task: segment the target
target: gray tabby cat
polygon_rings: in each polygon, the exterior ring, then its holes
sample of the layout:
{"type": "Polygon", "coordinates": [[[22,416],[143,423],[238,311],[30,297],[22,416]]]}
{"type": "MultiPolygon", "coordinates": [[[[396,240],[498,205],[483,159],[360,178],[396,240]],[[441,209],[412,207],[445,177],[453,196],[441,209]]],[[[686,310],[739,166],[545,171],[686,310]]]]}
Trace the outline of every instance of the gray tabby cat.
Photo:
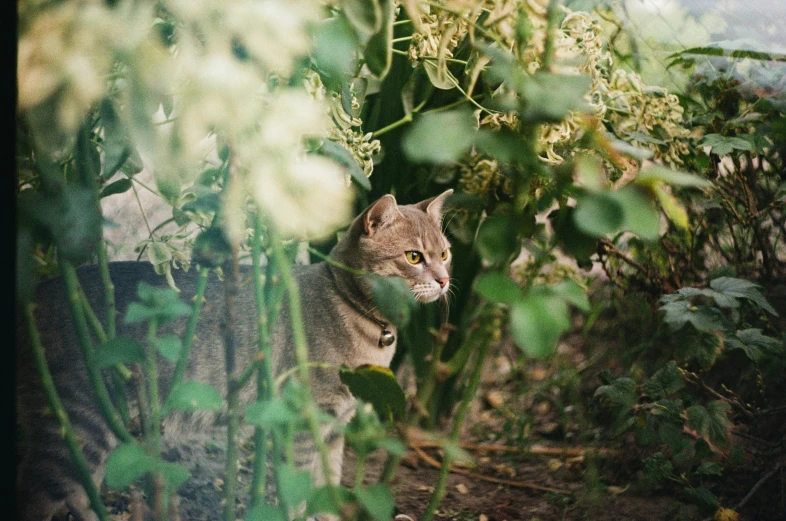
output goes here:
{"type": "MultiPolygon", "coordinates": [[[[450,244],[441,232],[442,206],[450,191],[413,205],[398,205],[392,195],[386,195],[368,207],[354,222],[330,254],[332,259],[352,268],[385,276],[399,276],[406,280],[417,300],[430,303],[447,294],[449,284],[450,244]]],[[[366,279],[324,262],[295,269],[302,296],[304,323],[311,361],[355,367],[365,364],[389,366],[396,347],[396,329],[376,310],[366,279]]],[[[17,503],[21,521],[48,521],[55,515],[69,510],[76,519],[95,520],[86,495],[76,477],[56,420],[50,413],[30,356],[29,342],[23,328],[18,328],[20,350],[17,357],[17,420],[23,432],[17,478],[17,503]]],[[[96,483],[102,482],[106,457],[118,443],[100,414],[81,357],[60,281],[55,278],[38,285],[36,318],[54,382],[75,429],[96,483]]],[[[220,324],[224,302],[222,284],[211,275],[185,378],[208,382],[225,395],[226,386],[220,324]]],[[[318,406],[346,424],[355,412],[355,401],[334,370],[313,370],[311,383],[318,406]]],[[[254,358],[256,347],[256,307],[248,271],[244,271],[237,302],[238,323],[232,325],[238,347],[238,367],[243,367],[254,358]]],[[[109,265],[116,292],[117,312],[124,315],[129,303],[135,300],[138,282],[161,286],[162,281],[147,263],[120,262],[109,265]]],[[[317,485],[340,480],[343,455],[343,436],[332,432],[324,432],[329,452],[331,476],[324,476],[313,446],[301,449],[296,456],[298,467],[312,471],[317,485]]],[[[283,310],[274,333],[273,369],[276,374],[296,365],[289,313],[283,310]]],[[[171,415],[165,422],[165,436],[174,438],[214,420],[213,415],[193,414],[188,417],[171,415]]],[[[79,269],[80,281],[89,300],[97,310],[102,304],[102,291],[96,267],[79,269]]],[[[180,272],[175,279],[185,302],[195,294],[195,275],[180,272]]],[[[118,319],[118,335],[145,339],[146,325],[126,326],[118,319]]],[[[166,391],[171,377],[171,364],[160,363],[162,388],[166,391]]],[[[186,324],[184,319],[160,330],[181,335],[186,324]]],[[[250,384],[240,392],[243,403],[253,400],[254,392],[250,384]]]]}

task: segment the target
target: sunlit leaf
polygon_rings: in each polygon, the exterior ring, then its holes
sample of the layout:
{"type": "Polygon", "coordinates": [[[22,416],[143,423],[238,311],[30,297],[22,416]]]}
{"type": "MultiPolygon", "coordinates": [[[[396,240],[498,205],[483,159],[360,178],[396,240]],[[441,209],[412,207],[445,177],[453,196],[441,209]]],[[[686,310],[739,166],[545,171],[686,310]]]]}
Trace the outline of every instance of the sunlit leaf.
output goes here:
{"type": "Polygon", "coordinates": [[[440,164],[449,164],[459,159],[469,148],[472,144],[475,132],[474,121],[471,112],[464,110],[454,110],[430,114],[426,114],[418,118],[404,136],[402,144],[404,151],[411,160],[419,162],[428,162],[440,164]],[[450,129],[449,133],[446,129],[450,129]]]}
{"type": "Polygon", "coordinates": [[[371,365],[366,365],[353,369],[342,367],[339,374],[342,382],[348,387],[354,396],[372,405],[381,419],[388,421],[402,419],[405,410],[406,402],[404,394],[393,373],[386,367],[371,365]]]}

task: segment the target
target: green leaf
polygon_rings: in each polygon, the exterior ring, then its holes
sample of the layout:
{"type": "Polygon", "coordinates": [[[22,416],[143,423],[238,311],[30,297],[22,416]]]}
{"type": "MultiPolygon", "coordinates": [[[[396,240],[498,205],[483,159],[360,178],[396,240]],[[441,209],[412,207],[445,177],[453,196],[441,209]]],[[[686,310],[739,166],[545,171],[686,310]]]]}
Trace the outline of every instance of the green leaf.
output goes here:
{"type": "Polygon", "coordinates": [[[679,301],[668,302],[660,307],[660,310],[664,312],[664,322],[674,331],[681,329],[684,325],[689,323],[699,331],[703,332],[720,331],[725,330],[724,318],[720,311],[715,308],[702,305],[698,306],[693,305],[690,301],[684,300],[677,300],[679,301]]]}
{"type": "Polygon", "coordinates": [[[155,343],[159,353],[165,358],[171,362],[176,362],[181,354],[182,344],[179,337],[173,334],[168,334],[156,339],[155,343]]]}
{"type": "Polygon", "coordinates": [[[695,354],[696,360],[703,370],[708,370],[713,366],[723,346],[723,339],[720,333],[714,332],[702,332],[694,337],[693,341],[695,344],[695,354]]]}
{"type": "Polygon", "coordinates": [[[485,219],[478,230],[476,246],[482,258],[494,266],[505,264],[511,257],[519,251],[521,243],[517,235],[515,226],[511,218],[504,215],[494,214],[485,219]]]}
{"type": "Polygon", "coordinates": [[[148,258],[152,265],[156,265],[168,263],[172,260],[172,254],[169,248],[164,242],[153,241],[148,244],[147,251],[148,258]]]}
{"type": "Polygon", "coordinates": [[[721,476],[723,471],[722,466],[716,462],[712,461],[705,461],[699,466],[695,472],[700,475],[714,475],[721,476]]]}
{"type": "Polygon", "coordinates": [[[640,185],[650,186],[657,182],[662,182],[673,186],[688,187],[709,188],[713,186],[712,182],[693,174],[669,169],[658,165],[645,168],[637,175],[634,182],[640,185]]]}
{"type": "Polygon", "coordinates": [[[659,452],[648,457],[643,460],[643,476],[642,480],[646,486],[651,487],[661,484],[671,475],[673,468],[671,461],[659,452]]]}
{"type": "Polygon", "coordinates": [[[459,159],[472,145],[475,133],[474,120],[470,111],[466,110],[452,110],[420,116],[405,134],[402,143],[403,150],[412,161],[419,162],[429,162],[439,164],[449,164],[459,159]]]}
{"type": "Polygon", "coordinates": [[[478,150],[496,159],[502,163],[525,163],[528,157],[526,146],[518,135],[512,132],[502,130],[498,131],[490,131],[486,129],[480,129],[477,133],[475,139],[475,144],[478,150]]]}
{"type": "Polygon", "coordinates": [[[720,505],[715,495],[704,487],[698,487],[694,489],[685,489],[686,499],[690,502],[697,505],[702,515],[710,515],[718,509],[720,505]]]}
{"type": "Polygon", "coordinates": [[[320,153],[329,157],[341,165],[346,166],[349,173],[353,180],[360,186],[366,190],[371,190],[371,184],[360,165],[351,153],[345,148],[339,144],[329,140],[324,140],[320,149],[320,153]]]}
{"type": "MultiPolygon", "coordinates": [[[[371,36],[365,49],[364,54],[367,66],[371,73],[378,78],[382,78],[389,72],[392,61],[392,54],[393,24],[395,17],[395,6],[393,0],[381,0],[381,22],[379,30],[371,36]]],[[[358,0],[362,3],[365,0],[358,0]]]]}
{"type": "Polygon", "coordinates": [[[371,516],[373,518],[378,521],[386,521],[390,520],[393,514],[395,506],[393,496],[388,486],[383,483],[377,483],[368,486],[359,488],[355,490],[355,495],[360,503],[371,516]]]}
{"type": "Polygon", "coordinates": [[[111,488],[123,488],[131,484],[143,475],[155,469],[156,465],[156,460],[149,455],[135,440],[118,446],[109,456],[107,460],[104,478],[107,485],[111,488]]]}
{"type": "Polygon", "coordinates": [[[519,300],[523,297],[522,291],[511,278],[501,273],[493,272],[481,274],[477,279],[475,286],[476,292],[485,299],[492,302],[511,304],[519,300]]]}
{"type": "Polygon", "coordinates": [[[754,303],[762,309],[775,316],[779,315],[776,311],[763,296],[760,290],[760,286],[749,281],[741,279],[728,277],[721,277],[715,279],[710,282],[710,287],[715,290],[727,296],[746,299],[754,303]]]}
{"type": "Polygon", "coordinates": [[[739,331],[734,334],[726,337],[725,342],[726,347],[730,349],[739,349],[743,350],[748,358],[753,361],[759,361],[765,353],[770,354],[774,354],[782,351],[782,344],[776,339],[762,334],[760,329],[752,328],[739,331]]]}
{"type": "Polygon", "coordinates": [[[728,441],[727,432],[731,424],[727,416],[730,406],[726,401],[715,401],[708,404],[707,408],[697,404],[688,408],[687,413],[688,426],[709,441],[715,443],[722,443],[728,441]]]}
{"type": "Polygon", "coordinates": [[[208,384],[195,381],[184,381],[172,390],[164,406],[165,414],[172,410],[190,411],[203,410],[208,410],[217,411],[221,409],[222,403],[222,398],[216,389],[208,384]]]}
{"type": "Polygon", "coordinates": [[[295,506],[307,499],[312,489],[312,481],[311,474],[307,471],[300,471],[289,465],[283,465],[277,468],[279,479],[277,485],[278,493],[285,504],[295,506]]]}
{"type": "Polygon", "coordinates": [[[374,301],[380,313],[397,327],[402,328],[406,326],[410,319],[411,313],[416,304],[416,301],[407,283],[401,277],[384,277],[373,274],[368,274],[367,279],[369,282],[374,301]]]}
{"type": "Polygon", "coordinates": [[[333,17],[313,24],[311,31],[313,46],[312,59],[326,86],[332,90],[339,90],[344,83],[353,75],[356,68],[357,60],[358,41],[355,30],[345,16],[339,13],[333,17]]]}
{"type": "Polygon", "coordinates": [[[633,380],[625,377],[614,379],[610,384],[601,386],[595,391],[594,396],[599,397],[615,405],[626,407],[631,407],[637,403],[638,397],[635,391],[635,384],[633,380]]]}
{"type": "Polygon", "coordinates": [[[100,118],[104,131],[103,149],[105,154],[102,177],[109,180],[124,165],[131,155],[132,151],[135,151],[131,144],[118,116],[113,103],[109,98],[105,98],[102,102],[100,108],[100,118]]]}
{"type": "Polygon", "coordinates": [[[642,191],[633,187],[627,186],[619,190],[610,194],[619,204],[623,211],[623,228],[637,235],[643,239],[652,241],[657,240],[660,235],[660,218],[659,214],[654,207],[652,200],[647,197],[642,191]]]}
{"type": "Polygon", "coordinates": [[[341,380],[356,398],[372,404],[380,418],[385,421],[397,421],[403,418],[406,405],[406,399],[403,391],[391,370],[383,366],[369,365],[364,365],[354,369],[350,369],[344,366],[340,369],[339,374],[341,380]]]}
{"type": "Polygon", "coordinates": [[[170,490],[175,490],[185,483],[190,477],[190,472],[186,468],[179,464],[165,461],[160,461],[158,467],[158,469],[161,474],[164,481],[170,490]]]}
{"type": "Polygon", "coordinates": [[[580,267],[592,266],[590,258],[597,250],[598,240],[594,237],[585,233],[578,228],[575,218],[575,208],[566,206],[554,211],[549,214],[549,218],[553,227],[558,241],[561,247],[566,254],[573,256],[580,267]]]}
{"type": "Polygon", "coordinates": [[[685,383],[674,360],[671,360],[663,367],[656,372],[648,381],[643,384],[643,391],[650,397],[654,399],[659,399],[674,394],[684,388],[685,383]]]}
{"type": "Polygon", "coordinates": [[[298,411],[292,409],[285,401],[278,397],[274,397],[267,401],[259,401],[249,404],[245,409],[244,414],[246,422],[257,426],[266,428],[274,426],[288,425],[301,420],[301,416],[298,411]]]}
{"type": "Polygon", "coordinates": [[[725,156],[730,154],[735,150],[751,151],[752,153],[755,150],[753,144],[747,140],[739,137],[729,137],[718,134],[707,134],[700,145],[703,146],[710,147],[712,152],[713,153],[719,156],[725,156]]]}
{"type": "Polygon", "coordinates": [[[100,368],[111,367],[118,364],[129,363],[138,363],[145,360],[145,352],[142,346],[137,340],[126,337],[116,337],[99,345],[96,351],[96,362],[100,368]]]}
{"type": "Polygon", "coordinates": [[[222,266],[231,255],[231,248],[227,239],[220,227],[211,227],[199,234],[194,242],[192,255],[195,262],[204,267],[214,268],[222,266]]]}
{"type": "Polygon", "coordinates": [[[329,485],[315,488],[308,499],[306,513],[309,517],[319,513],[341,515],[333,501],[333,494],[337,495],[339,499],[340,507],[353,501],[353,497],[347,489],[341,486],[329,485]]]}
{"type": "Polygon", "coordinates": [[[245,517],[245,521],[288,521],[289,518],[282,505],[278,507],[261,502],[257,502],[254,506],[251,507],[245,517]]]}
{"type": "Polygon", "coordinates": [[[424,60],[422,63],[423,70],[425,71],[429,81],[435,88],[442,90],[452,90],[460,83],[446,66],[440,67],[436,61],[432,60],[424,60]]]}
{"type": "Polygon", "coordinates": [[[560,298],[530,294],[511,306],[510,317],[510,330],[516,345],[532,358],[542,359],[552,355],[561,334],[569,328],[570,324],[567,304],[560,298]]]}
{"type": "Polygon", "coordinates": [[[104,198],[108,196],[123,193],[131,189],[132,185],[132,181],[127,178],[123,178],[118,180],[111,183],[103,188],[100,193],[100,198],[104,198]]]}
{"type": "Polygon", "coordinates": [[[559,123],[573,111],[589,111],[589,106],[584,96],[589,90],[592,82],[591,77],[584,75],[569,75],[548,73],[539,71],[534,74],[529,81],[525,82],[519,92],[526,101],[526,105],[521,118],[527,122],[559,123]]]}
{"type": "Polygon", "coordinates": [[[579,199],[573,216],[576,227],[583,232],[591,236],[601,237],[616,231],[623,225],[625,213],[623,208],[619,201],[610,194],[606,193],[588,193],[579,199]]]}
{"type": "Polygon", "coordinates": [[[585,312],[590,311],[590,304],[584,288],[583,288],[573,280],[566,280],[550,286],[553,293],[572,305],[585,312]]]}

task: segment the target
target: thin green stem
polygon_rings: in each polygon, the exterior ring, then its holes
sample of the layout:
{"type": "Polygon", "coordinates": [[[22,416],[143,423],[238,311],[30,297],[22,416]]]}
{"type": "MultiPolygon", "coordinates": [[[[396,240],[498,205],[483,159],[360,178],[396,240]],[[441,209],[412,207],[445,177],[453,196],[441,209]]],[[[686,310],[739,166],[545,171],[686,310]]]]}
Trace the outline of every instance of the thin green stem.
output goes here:
{"type": "MultiPolygon", "coordinates": [[[[286,256],[281,240],[273,234],[272,244],[273,255],[277,263],[285,287],[287,291],[293,338],[299,376],[306,400],[304,408],[304,415],[318,452],[320,456],[323,475],[326,483],[330,484],[331,480],[330,465],[326,446],[321,434],[315,402],[313,396],[309,375],[308,349],[303,320],[301,302],[298,284],[292,272],[291,266],[286,256]]],[[[331,499],[336,509],[340,508],[341,502],[335,487],[329,487],[331,499]]]]}
{"type": "MultiPolygon", "coordinates": [[[[288,378],[300,371],[299,366],[294,366],[280,373],[275,379],[273,389],[278,391],[288,378]]],[[[309,362],[306,364],[309,369],[316,369],[337,370],[341,368],[334,364],[318,362],[309,362]]]]}
{"type": "Polygon", "coordinates": [[[467,23],[480,33],[490,39],[500,44],[503,48],[505,47],[504,43],[499,36],[489,31],[485,28],[479,25],[473,20],[471,20],[465,15],[459,11],[449,8],[442,4],[437,2],[427,0],[425,3],[430,6],[443,11],[447,12],[464,19],[467,23]]]}
{"type": "Polygon", "coordinates": [[[355,490],[356,490],[362,487],[365,470],[365,466],[367,455],[365,452],[362,452],[357,455],[357,462],[355,478],[354,486],[355,490]]]}
{"type": "Polygon", "coordinates": [[[98,250],[98,263],[100,276],[104,290],[105,317],[106,323],[106,336],[110,339],[115,337],[116,329],[115,288],[110,276],[109,265],[106,247],[106,242],[102,240],[99,245],[98,250]]]}
{"type": "Polygon", "coordinates": [[[410,36],[406,36],[392,39],[391,42],[393,43],[397,43],[406,41],[410,41],[412,38],[411,34],[410,36]]]}
{"type": "MultiPolygon", "coordinates": [[[[160,442],[161,408],[159,400],[157,369],[156,359],[157,355],[157,332],[158,324],[157,319],[153,318],[149,321],[147,340],[147,354],[145,362],[146,377],[148,385],[149,399],[149,419],[148,428],[145,432],[145,436],[148,453],[156,459],[160,458],[161,443],[160,442]]],[[[155,507],[155,518],[166,521],[168,514],[168,496],[161,487],[154,485],[153,489],[155,496],[153,500],[155,507]]],[[[158,474],[152,480],[156,484],[158,474]]]]}
{"type": "MultiPolygon", "coordinates": [[[[461,402],[455,416],[448,443],[456,444],[458,440],[464,420],[477,391],[480,381],[481,375],[490,346],[501,325],[501,321],[491,306],[487,305],[490,316],[483,320],[475,331],[479,338],[479,347],[476,360],[461,402]]],[[[451,464],[453,459],[450,451],[445,451],[437,483],[422,517],[420,521],[431,521],[438,507],[444,498],[451,464]]]]}
{"type": "Polygon", "coordinates": [[[113,405],[95,358],[95,353],[80,297],[78,278],[74,266],[68,261],[60,258],[59,262],[62,279],[65,286],[68,304],[70,309],[79,344],[91,384],[96,393],[98,404],[110,428],[116,436],[124,442],[128,442],[133,439],[123,423],[121,418],[113,405]]]}
{"type": "Polygon", "coordinates": [[[78,477],[89,499],[91,507],[101,521],[109,520],[106,508],[100,497],[99,491],[94,482],[87,462],[82,452],[66,410],[60,400],[45,358],[45,353],[35,321],[32,303],[25,305],[25,315],[35,366],[38,373],[50,407],[60,425],[64,440],[75,465],[78,477]]]}
{"type": "Polygon", "coordinates": [[[209,273],[209,269],[205,267],[200,267],[196,287],[195,295],[193,298],[191,315],[189,317],[184,334],[182,347],[175,368],[172,379],[172,383],[169,392],[180,384],[184,375],[190,352],[195,337],[195,333],[208,280],[209,273]]]}
{"type": "Polygon", "coordinates": [[[400,119],[372,133],[372,137],[376,138],[386,133],[409,123],[413,120],[412,114],[408,114],[400,119]]]}
{"type": "Polygon", "coordinates": [[[350,267],[335,260],[329,256],[310,246],[307,247],[309,252],[315,255],[327,263],[332,265],[349,273],[354,275],[361,276],[367,275],[367,272],[350,267]]]}
{"type": "Polygon", "coordinates": [[[153,233],[149,223],[142,204],[135,186],[132,184],[132,188],[144,222],[148,230],[149,234],[149,238],[153,238],[153,233]]]}
{"type": "Polygon", "coordinates": [[[239,428],[239,387],[236,381],[236,338],[233,326],[237,321],[237,311],[236,306],[238,290],[239,269],[238,260],[238,244],[233,244],[231,248],[231,257],[228,263],[224,284],[225,290],[225,317],[222,325],[225,351],[225,364],[227,387],[228,416],[227,427],[227,449],[224,486],[224,521],[235,521],[235,509],[237,474],[237,435],[239,428]]]}

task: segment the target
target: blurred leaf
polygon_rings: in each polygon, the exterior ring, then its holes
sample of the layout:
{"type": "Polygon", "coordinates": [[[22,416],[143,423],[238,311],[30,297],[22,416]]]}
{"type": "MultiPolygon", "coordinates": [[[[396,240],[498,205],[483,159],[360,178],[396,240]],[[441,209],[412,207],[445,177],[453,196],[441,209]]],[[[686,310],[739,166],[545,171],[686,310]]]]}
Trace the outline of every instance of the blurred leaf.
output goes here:
{"type": "Polygon", "coordinates": [[[154,265],[162,264],[170,262],[172,259],[172,254],[167,244],[153,240],[148,244],[147,251],[149,261],[154,265]]]}
{"type": "Polygon", "coordinates": [[[657,486],[666,480],[670,476],[673,469],[673,465],[669,459],[665,457],[662,453],[658,452],[648,457],[643,460],[643,477],[642,479],[646,486],[651,487],[657,486]]]}
{"type": "Polygon", "coordinates": [[[706,461],[702,462],[695,472],[700,475],[714,475],[721,476],[723,471],[722,466],[716,462],[712,461],[706,461]]]}
{"type": "Polygon", "coordinates": [[[314,24],[311,31],[314,44],[313,48],[312,59],[326,86],[331,89],[338,89],[353,75],[356,67],[358,42],[355,32],[347,19],[340,13],[331,18],[314,24]]]}
{"type": "Polygon", "coordinates": [[[392,322],[396,327],[401,328],[405,327],[408,323],[410,319],[411,313],[416,304],[416,301],[407,283],[401,277],[384,277],[374,274],[370,274],[366,276],[369,282],[373,298],[378,310],[384,317],[392,322]]]}
{"type": "Polygon", "coordinates": [[[289,518],[282,505],[278,507],[261,502],[258,502],[249,509],[244,521],[288,521],[289,518]]]}
{"type": "Polygon", "coordinates": [[[167,486],[171,490],[175,490],[185,483],[190,477],[190,472],[186,468],[179,464],[166,461],[160,461],[158,465],[158,471],[161,472],[163,479],[167,486]]]}
{"type": "Polygon", "coordinates": [[[103,198],[112,195],[123,193],[131,189],[132,185],[132,181],[127,178],[123,178],[111,183],[103,188],[100,193],[100,198],[103,198]]]}
{"type": "Polygon", "coordinates": [[[365,190],[371,190],[371,184],[360,165],[354,157],[346,148],[335,142],[328,140],[324,140],[320,149],[320,153],[332,159],[338,163],[347,167],[348,172],[354,181],[365,190]]]}
{"type": "Polygon", "coordinates": [[[223,231],[220,227],[210,227],[199,234],[193,244],[192,257],[194,261],[201,266],[211,268],[221,267],[229,258],[231,254],[231,247],[223,231]]]}
{"type": "Polygon", "coordinates": [[[154,470],[157,461],[149,455],[136,441],[133,441],[120,445],[112,451],[107,460],[104,477],[104,481],[111,488],[121,489],[131,484],[143,475],[154,470]]]}
{"type": "Polygon", "coordinates": [[[520,247],[520,241],[517,236],[515,227],[511,218],[507,216],[503,215],[494,214],[485,219],[478,230],[476,246],[482,258],[492,265],[501,265],[510,260],[513,255],[519,251],[520,247]]]}
{"type": "Polygon", "coordinates": [[[684,187],[711,188],[713,186],[712,182],[693,174],[669,169],[658,165],[645,168],[636,176],[634,182],[640,185],[651,186],[658,182],[662,182],[670,185],[684,187]]]}
{"type": "Polygon", "coordinates": [[[615,405],[626,407],[631,407],[637,403],[638,397],[635,391],[635,382],[629,378],[622,377],[614,380],[609,384],[601,386],[595,391],[594,396],[603,398],[615,405]]]}
{"type": "Polygon", "coordinates": [[[575,216],[575,208],[567,206],[563,207],[550,213],[549,217],[557,238],[561,247],[565,253],[574,257],[580,267],[591,266],[590,257],[596,252],[598,244],[598,240],[594,237],[585,233],[578,228],[575,216]]]}
{"type": "Polygon", "coordinates": [[[518,135],[508,131],[490,131],[486,129],[480,129],[477,134],[475,143],[478,150],[496,159],[502,163],[514,163],[519,162],[524,163],[528,159],[526,146],[518,135]]]}
{"type": "Polygon", "coordinates": [[[488,272],[480,275],[477,279],[475,286],[476,292],[485,299],[491,302],[511,304],[519,300],[523,297],[523,293],[516,283],[509,277],[501,273],[493,272],[488,272]]]}
{"type": "Polygon", "coordinates": [[[439,164],[449,164],[459,159],[471,146],[475,135],[474,120],[470,111],[466,110],[454,110],[437,113],[426,114],[416,119],[415,123],[405,133],[402,144],[403,150],[412,161],[419,162],[429,162],[439,164]]]}
{"type": "Polygon", "coordinates": [[[776,311],[763,296],[760,290],[760,286],[749,281],[741,279],[728,277],[720,277],[710,281],[710,287],[718,292],[731,297],[746,299],[754,303],[760,308],[775,316],[779,315],[776,311]]]}
{"type": "Polygon", "coordinates": [[[568,308],[561,298],[535,295],[527,295],[524,299],[512,304],[510,314],[510,330],[516,345],[524,351],[527,356],[537,359],[547,358],[553,354],[560,335],[570,327],[568,308]]]}
{"type": "Polygon", "coordinates": [[[340,5],[344,14],[358,33],[367,37],[377,32],[382,28],[383,18],[382,8],[379,0],[341,0],[340,5]]]}
{"type": "Polygon", "coordinates": [[[166,414],[172,410],[190,411],[203,410],[208,410],[217,411],[221,409],[222,403],[222,398],[216,389],[208,384],[195,381],[184,381],[172,390],[163,408],[166,414]]]}
{"type": "Polygon", "coordinates": [[[168,334],[156,339],[155,344],[158,351],[163,357],[171,362],[176,362],[179,358],[182,347],[182,344],[179,337],[173,334],[168,334]]]}
{"type": "Polygon", "coordinates": [[[696,360],[703,370],[708,370],[713,366],[719,354],[723,347],[723,337],[719,332],[713,331],[704,332],[692,338],[694,343],[696,360]]]}
{"type": "Polygon", "coordinates": [[[620,228],[624,222],[624,209],[618,200],[608,193],[587,193],[578,200],[573,216],[576,227],[583,232],[592,236],[601,237],[614,232],[620,228]]]}
{"type": "Polygon", "coordinates": [[[355,490],[355,495],[360,503],[375,521],[386,521],[390,520],[393,514],[395,506],[393,496],[388,486],[383,483],[376,483],[365,487],[361,487],[355,490]]]}
{"type": "Polygon", "coordinates": [[[133,148],[117,114],[113,103],[108,97],[101,101],[100,110],[100,120],[104,129],[103,138],[103,147],[105,155],[102,176],[105,179],[110,179],[124,165],[131,155],[133,148]]]}
{"type": "Polygon", "coordinates": [[[520,93],[526,101],[526,107],[522,115],[523,120],[529,122],[559,123],[572,111],[588,111],[589,107],[583,96],[589,91],[592,81],[590,77],[585,75],[567,75],[542,72],[536,72],[529,81],[525,82],[520,93]]]}
{"type": "Polygon", "coordinates": [[[550,288],[553,293],[572,305],[585,312],[590,311],[590,305],[584,288],[583,288],[573,280],[564,280],[560,282],[550,286],[550,288]]]}
{"type": "Polygon", "coordinates": [[[710,515],[717,510],[720,505],[715,495],[704,487],[698,487],[694,489],[685,489],[686,499],[690,502],[697,505],[702,515],[710,515]]]}
{"type": "Polygon", "coordinates": [[[129,363],[138,363],[144,361],[146,357],[145,352],[142,346],[137,340],[127,337],[118,336],[114,338],[110,339],[98,346],[95,360],[98,367],[103,368],[114,366],[118,364],[129,363]]]}
{"type": "Polygon", "coordinates": [[[145,282],[140,282],[137,291],[140,302],[133,302],[128,306],[124,318],[124,324],[133,324],[148,321],[154,318],[161,324],[175,319],[182,316],[187,316],[191,314],[191,307],[180,300],[177,292],[170,288],[164,288],[154,287],[145,282]]]}
{"type": "MultiPolygon", "coordinates": [[[[389,72],[392,61],[392,54],[393,24],[395,17],[395,6],[393,0],[380,0],[381,14],[381,24],[379,30],[371,36],[365,49],[364,56],[368,69],[378,78],[382,78],[389,72]]],[[[357,0],[357,3],[365,3],[366,0],[357,0]]]]}
{"type": "Polygon", "coordinates": [[[291,408],[285,401],[280,398],[274,397],[269,400],[254,402],[245,407],[244,416],[247,423],[261,427],[265,427],[284,426],[300,420],[301,416],[299,412],[291,408]]]}
{"type": "Polygon", "coordinates": [[[279,479],[277,483],[277,492],[286,505],[297,505],[302,501],[308,498],[312,488],[312,478],[310,472],[303,470],[297,470],[293,467],[289,465],[281,465],[277,470],[279,479]]]}
{"type": "Polygon", "coordinates": [[[675,196],[666,190],[663,186],[656,185],[652,188],[664,212],[678,229],[687,230],[689,225],[687,212],[675,196]]]}
{"type": "Polygon", "coordinates": [[[339,507],[344,505],[353,501],[353,498],[349,491],[344,487],[332,485],[325,485],[314,490],[309,497],[307,504],[306,514],[309,516],[320,513],[340,515],[340,512],[338,512],[332,498],[332,493],[339,497],[340,503],[339,507]]]}
{"type": "Polygon", "coordinates": [[[643,239],[652,241],[657,240],[660,235],[660,218],[658,213],[655,209],[651,200],[644,193],[633,187],[627,186],[617,191],[610,194],[619,204],[623,210],[624,222],[622,226],[625,230],[629,231],[637,235],[643,239]]]}
{"type": "Polygon", "coordinates": [[[101,172],[101,164],[100,155],[96,145],[90,140],[90,131],[83,128],[78,135],[74,156],[73,180],[80,186],[84,187],[92,191],[101,172]]]}
{"type": "Polygon", "coordinates": [[[372,405],[381,419],[385,421],[397,421],[403,418],[406,405],[406,401],[404,393],[391,370],[382,366],[364,365],[354,369],[350,369],[344,366],[340,369],[339,375],[341,380],[350,390],[355,397],[372,405]]]}

